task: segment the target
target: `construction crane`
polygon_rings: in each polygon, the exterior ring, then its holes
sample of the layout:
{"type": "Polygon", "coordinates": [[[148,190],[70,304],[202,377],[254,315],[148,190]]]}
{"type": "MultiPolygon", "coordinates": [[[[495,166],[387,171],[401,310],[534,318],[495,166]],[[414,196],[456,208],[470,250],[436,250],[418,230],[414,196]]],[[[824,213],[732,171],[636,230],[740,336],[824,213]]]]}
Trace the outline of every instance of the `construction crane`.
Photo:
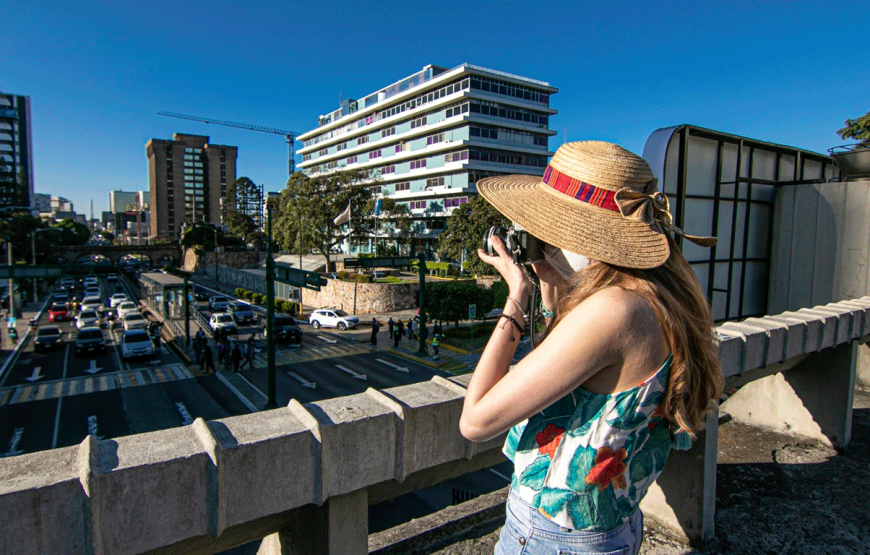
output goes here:
{"type": "Polygon", "coordinates": [[[158,112],[158,115],[196,121],[208,124],[214,124],[250,130],[259,132],[275,134],[284,136],[288,145],[289,152],[288,167],[288,175],[292,175],[295,170],[294,153],[295,155],[294,144],[294,140],[296,133],[284,130],[227,121],[222,121],[206,118],[167,112],[158,112]]]}

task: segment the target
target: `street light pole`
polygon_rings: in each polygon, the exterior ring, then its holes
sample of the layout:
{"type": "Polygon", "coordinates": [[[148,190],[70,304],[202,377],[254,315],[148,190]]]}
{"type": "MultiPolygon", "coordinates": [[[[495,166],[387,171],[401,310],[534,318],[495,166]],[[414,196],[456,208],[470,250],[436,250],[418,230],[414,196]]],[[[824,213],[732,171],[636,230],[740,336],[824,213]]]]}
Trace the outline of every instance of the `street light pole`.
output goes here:
{"type": "Polygon", "coordinates": [[[267,341],[267,388],[268,400],[265,408],[270,409],[277,407],[276,396],[275,340],[275,335],[273,331],[274,305],[274,262],[272,258],[272,209],[271,204],[267,206],[267,251],[265,263],[266,299],[266,320],[265,333],[267,341]]]}

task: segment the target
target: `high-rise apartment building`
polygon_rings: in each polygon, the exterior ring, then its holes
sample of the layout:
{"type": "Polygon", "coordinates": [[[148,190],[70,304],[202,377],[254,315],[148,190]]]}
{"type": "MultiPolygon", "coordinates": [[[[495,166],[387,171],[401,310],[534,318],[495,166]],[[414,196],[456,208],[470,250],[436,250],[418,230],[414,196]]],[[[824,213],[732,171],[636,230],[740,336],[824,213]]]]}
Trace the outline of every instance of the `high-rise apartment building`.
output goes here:
{"type": "Polygon", "coordinates": [[[217,224],[221,221],[220,214],[221,198],[226,194],[227,184],[236,180],[237,147],[209,144],[209,136],[204,136],[175,133],[172,140],[150,139],[146,145],[149,169],[151,225],[151,236],[157,238],[175,238],[185,223],[202,222],[217,224]]]}
{"type": "Polygon", "coordinates": [[[30,97],[0,93],[0,207],[9,206],[31,206],[34,199],[34,192],[31,127],[30,97]]]}
{"type": "MultiPolygon", "coordinates": [[[[318,127],[297,137],[303,144],[300,168],[311,176],[343,170],[364,169],[373,180],[373,193],[407,204],[414,218],[413,235],[419,246],[434,241],[445,227],[447,217],[476,193],[475,183],[482,178],[505,174],[542,174],[551,155],[547,139],[556,133],[549,129],[549,117],[558,112],[549,106],[549,97],[559,91],[545,82],[467,64],[450,69],[429,65],[419,72],[358,100],[344,100],[338,110],[318,118],[318,127]]],[[[371,240],[368,245],[348,247],[352,251],[371,252],[371,240]]]]}
{"type": "Polygon", "coordinates": [[[136,209],[137,205],[141,205],[139,193],[118,190],[109,192],[109,207],[111,212],[116,213],[121,213],[127,211],[128,205],[132,210],[136,209]]]}

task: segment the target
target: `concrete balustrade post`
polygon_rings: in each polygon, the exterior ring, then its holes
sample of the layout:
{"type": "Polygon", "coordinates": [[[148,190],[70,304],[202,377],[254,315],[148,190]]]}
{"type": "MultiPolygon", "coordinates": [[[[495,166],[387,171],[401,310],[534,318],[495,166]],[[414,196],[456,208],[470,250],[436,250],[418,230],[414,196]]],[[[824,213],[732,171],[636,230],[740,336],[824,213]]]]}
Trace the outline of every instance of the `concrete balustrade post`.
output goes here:
{"type": "Polygon", "coordinates": [[[368,553],[368,491],[364,489],[329,498],[322,506],[307,505],[295,510],[287,526],[278,532],[264,538],[256,555],[363,555],[368,553]]]}
{"type": "Polygon", "coordinates": [[[715,511],[716,472],[718,433],[718,408],[708,412],[703,429],[689,451],[672,450],[662,473],[650,487],[640,506],[645,516],[651,517],[690,544],[698,545],[714,537],[715,531],[714,517],[715,511]]]}
{"type": "Polygon", "coordinates": [[[742,387],[723,404],[722,408],[738,421],[784,433],[795,434],[823,441],[835,447],[846,447],[850,441],[853,393],[855,383],[858,346],[857,341],[850,341],[835,347],[825,349],[811,355],[786,372],[774,374],[751,382],[742,387]]]}

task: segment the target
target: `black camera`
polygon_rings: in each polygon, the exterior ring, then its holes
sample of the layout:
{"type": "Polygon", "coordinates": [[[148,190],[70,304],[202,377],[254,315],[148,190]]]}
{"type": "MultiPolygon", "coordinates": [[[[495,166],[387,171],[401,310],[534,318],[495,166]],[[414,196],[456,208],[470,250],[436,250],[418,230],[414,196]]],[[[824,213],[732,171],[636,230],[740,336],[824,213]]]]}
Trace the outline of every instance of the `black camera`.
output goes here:
{"type": "Polygon", "coordinates": [[[483,234],[483,250],[490,256],[498,256],[490,241],[494,236],[500,238],[512,256],[515,264],[526,264],[539,261],[544,259],[544,249],[545,243],[524,230],[512,226],[508,228],[501,226],[493,226],[483,234]]]}

